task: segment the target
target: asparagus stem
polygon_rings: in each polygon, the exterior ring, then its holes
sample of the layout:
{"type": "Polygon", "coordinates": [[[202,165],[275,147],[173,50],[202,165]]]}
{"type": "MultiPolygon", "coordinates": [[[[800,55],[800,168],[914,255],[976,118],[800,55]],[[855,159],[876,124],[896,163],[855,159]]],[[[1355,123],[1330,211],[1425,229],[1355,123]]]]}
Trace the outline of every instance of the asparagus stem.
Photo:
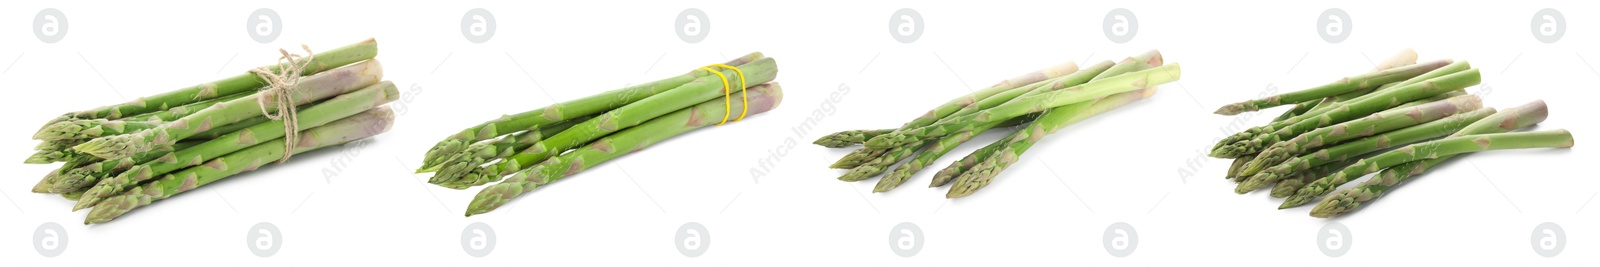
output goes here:
{"type": "MultiPolygon", "coordinates": [[[[285,135],[284,125],[277,122],[263,122],[252,125],[236,124],[249,127],[233,131],[187,149],[176,150],[151,161],[141,162],[137,166],[133,166],[111,178],[99,180],[75,205],[74,210],[90,207],[105,198],[117,195],[140,182],[159,177],[165,174],[201,164],[207,161],[230,154],[248,147],[281,138],[285,135]]],[[[386,111],[373,109],[400,98],[398,90],[392,82],[384,81],[354,92],[338,96],[323,102],[312,105],[299,111],[299,126],[304,127],[317,127],[340,121],[344,118],[364,113],[381,113],[386,111]]],[[[375,116],[381,114],[367,114],[367,116],[375,116]]]]}
{"type": "Polygon", "coordinates": [[[1303,205],[1341,185],[1369,173],[1407,162],[1441,157],[1464,153],[1490,150],[1540,148],[1570,148],[1574,140],[1567,130],[1551,130],[1547,131],[1483,134],[1459,136],[1409,145],[1398,149],[1360,160],[1339,172],[1312,182],[1298,190],[1278,208],[1283,209],[1303,205]]]}
{"type": "Polygon", "coordinates": [[[1232,115],[1286,104],[1290,104],[1336,96],[1358,90],[1375,88],[1384,84],[1399,82],[1417,76],[1452,63],[1448,60],[1441,60],[1432,62],[1398,67],[1345,78],[1338,81],[1321,86],[1277,95],[1265,98],[1230,104],[1220,108],[1214,113],[1224,115],[1232,115]]]}
{"type": "MultiPolygon", "coordinates": [[[[649,121],[596,140],[583,147],[549,159],[531,167],[517,172],[505,181],[485,188],[476,195],[466,211],[467,216],[485,213],[494,210],[520,195],[555,181],[632,152],[640,150],[668,138],[717,123],[726,112],[723,99],[714,99],[658,117],[649,121]]],[[[760,114],[775,108],[782,100],[781,87],[776,84],[761,84],[748,89],[749,105],[749,114],[760,114]]],[[[742,110],[745,104],[740,101],[732,101],[733,110],[742,110]]]]}
{"type": "Polygon", "coordinates": [[[248,92],[244,92],[217,98],[192,103],[156,112],[148,113],[120,119],[126,121],[163,122],[172,121],[187,116],[216,104],[241,98],[252,95],[248,92]]]}
{"type": "Polygon", "coordinates": [[[892,132],[897,129],[877,129],[875,130],[850,130],[833,133],[822,137],[814,141],[813,144],[830,148],[841,148],[864,143],[866,140],[876,136],[892,132]]]}
{"type": "Polygon", "coordinates": [[[387,107],[382,107],[321,126],[302,131],[303,138],[294,147],[293,151],[286,151],[284,140],[280,138],[252,146],[209,161],[201,165],[179,171],[141,185],[134,189],[97,203],[86,219],[85,224],[105,223],[121,216],[129,211],[195,188],[244,172],[253,170],[280,159],[284,153],[296,154],[374,136],[388,130],[394,119],[392,111],[387,107]]]}
{"type": "MultiPolygon", "coordinates": [[[[1383,195],[1402,182],[1421,174],[1430,168],[1456,156],[1442,156],[1437,158],[1414,161],[1387,168],[1374,177],[1352,188],[1337,192],[1324,199],[1311,210],[1311,217],[1329,218],[1355,211],[1365,204],[1383,195]]],[[[1507,132],[1536,124],[1544,120],[1549,113],[1544,101],[1535,101],[1524,105],[1508,109],[1471,125],[1451,135],[1456,136],[1507,132]]]]}
{"type": "MultiPolygon", "coordinates": [[[[101,158],[114,159],[167,146],[213,128],[231,124],[257,116],[262,116],[262,103],[256,98],[258,94],[252,96],[233,100],[210,107],[183,118],[161,125],[156,128],[131,134],[101,137],[76,146],[75,149],[101,158]]],[[[340,95],[378,83],[382,76],[382,66],[375,60],[368,60],[361,63],[342,67],[300,80],[297,86],[285,93],[294,95],[294,103],[288,103],[297,106],[340,95]]],[[[277,104],[274,99],[265,104],[269,107],[277,104]]]]}

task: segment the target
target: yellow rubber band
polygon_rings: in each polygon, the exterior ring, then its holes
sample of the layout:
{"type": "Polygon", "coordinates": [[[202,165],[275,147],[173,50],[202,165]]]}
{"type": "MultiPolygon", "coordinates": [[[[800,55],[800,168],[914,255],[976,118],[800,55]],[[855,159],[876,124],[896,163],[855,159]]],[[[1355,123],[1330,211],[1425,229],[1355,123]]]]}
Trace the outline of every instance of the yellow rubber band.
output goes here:
{"type": "Polygon", "coordinates": [[[715,125],[721,125],[726,123],[731,113],[731,88],[727,77],[722,73],[710,67],[721,67],[731,69],[739,75],[743,109],[740,116],[733,121],[741,120],[748,114],[748,95],[744,75],[741,70],[736,67],[723,64],[713,64],[700,68],[720,77],[723,83],[725,106],[724,119],[715,125]]]}

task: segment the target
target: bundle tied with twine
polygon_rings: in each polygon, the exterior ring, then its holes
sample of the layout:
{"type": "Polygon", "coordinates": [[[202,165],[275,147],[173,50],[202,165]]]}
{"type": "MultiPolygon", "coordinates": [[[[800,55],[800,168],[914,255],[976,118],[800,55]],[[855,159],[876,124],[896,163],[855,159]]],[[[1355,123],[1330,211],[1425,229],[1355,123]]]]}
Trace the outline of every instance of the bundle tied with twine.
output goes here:
{"type": "Polygon", "coordinates": [[[297,109],[294,105],[292,89],[296,87],[306,67],[310,64],[314,54],[308,46],[300,45],[306,53],[304,56],[290,53],[280,48],[281,55],[278,59],[278,68],[275,72],[267,67],[260,67],[250,70],[269,84],[262,89],[256,98],[264,117],[273,120],[283,121],[284,127],[285,152],[277,162],[281,163],[289,159],[300,139],[300,132],[298,125],[297,109]],[[272,108],[276,108],[276,112],[272,112],[272,108]],[[275,105],[271,101],[276,101],[275,105]]]}

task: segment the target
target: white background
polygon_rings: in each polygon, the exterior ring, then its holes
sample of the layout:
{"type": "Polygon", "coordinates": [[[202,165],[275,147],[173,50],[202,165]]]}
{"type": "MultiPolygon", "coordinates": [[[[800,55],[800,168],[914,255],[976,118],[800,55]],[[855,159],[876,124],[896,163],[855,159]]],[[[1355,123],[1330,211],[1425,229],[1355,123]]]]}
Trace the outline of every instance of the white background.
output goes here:
{"type": "MultiPolygon", "coordinates": [[[[0,5],[0,111],[13,121],[0,135],[0,165],[11,178],[0,180],[0,259],[24,266],[138,265],[255,266],[377,264],[754,266],[1187,265],[1204,262],[1246,266],[1320,266],[1442,264],[1570,266],[1595,263],[1600,207],[1589,207],[1600,186],[1588,167],[1598,158],[1587,150],[1597,131],[1594,86],[1600,79],[1590,61],[1600,61],[1594,10],[1578,1],[1516,1],[1491,4],[1441,4],[1429,1],[1349,1],[1306,3],[1278,1],[1033,1],[1027,2],[815,1],[723,3],[704,1],[584,1],[393,3],[374,1],[273,1],[248,3],[116,1],[9,2],[0,5]],[[52,165],[23,165],[36,125],[64,112],[113,103],[226,77],[272,61],[278,48],[328,49],[376,36],[388,79],[413,92],[394,129],[366,146],[329,149],[164,200],[108,224],[84,227],[66,199],[27,191],[52,165]],[[1327,220],[1307,217],[1308,207],[1280,211],[1265,192],[1238,196],[1221,176],[1229,161],[1202,157],[1232,118],[1210,114],[1217,106],[1254,97],[1270,85],[1293,91],[1363,72],[1395,51],[1410,47],[1423,58],[1469,60],[1484,73],[1485,103],[1501,109],[1543,98],[1552,112],[1540,129],[1569,128],[1579,141],[1576,149],[1485,152],[1449,162],[1349,217],[1327,220]],[[433,142],[477,122],[631,84],[659,79],[755,50],[778,59],[786,98],[779,109],[739,122],[694,132],[605,164],[530,194],[493,213],[467,218],[460,216],[476,190],[458,191],[432,186],[410,172],[433,142]],[[812,147],[809,140],[836,130],[895,127],[937,104],[994,82],[1065,61],[1114,60],[1158,48],[1170,63],[1183,63],[1184,78],[1153,97],[1065,129],[1036,146],[992,185],[972,197],[944,200],[945,190],[923,188],[936,168],[1001,135],[993,132],[948,155],[892,193],[870,194],[874,180],[844,184],[826,165],[849,150],[812,147]],[[43,8],[58,8],[69,18],[68,34],[58,44],[41,43],[31,32],[31,18],[43,8]],[[1549,6],[1563,11],[1570,28],[1554,45],[1536,41],[1529,27],[1535,11],[1549,6]],[[283,19],[282,35],[273,43],[259,44],[246,35],[247,14],[261,7],[273,8],[283,19]],[[1105,13],[1120,6],[1136,14],[1140,29],[1131,43],[1113,44],[1100,31],[1105,13]],[[674,33],[673,17],[686,8],[704,9],[713,25],[703,43],[684,43],[674,33]],[[923,36],[909,45],[891,39],[886,21],[898,8],[915,8],[925,20],[923,36]],[[272,257],[258,257],[246,250],[247,229],[260,222],[271,222],[283,231],[282,249],[272,257]],[[1353,16],[1349,40],[1331,45],[1317,36],[1316,16],[1328,8],[1341,8],[1353,16]],[[1544,221],[1562,225],[1570,242],[1558,257],[1542,258],[1531,247],[1533,228],[1544,221]],[[486,222],[496,231],[497,247],[486,257],[469,257],[460,244],[462,229],[472,222],[486,222]],[[50,221],[65,226],[70,242],[61,256],[44,258],[32,249],[34,229],[50,221]],[[675,249],[674,231],[687,222],[700,222],[712,233],[705,255],[687,258],[675,249]],[[1129,257],[1112,257],[1102,246],[1102,231],[1119,221],[1136,227],[1139,245],[1129,257]],[[467,9],[491,10],[499,26],[490,41],[469,43],[458,28],[467,9]],[[898,257],[889,248],[889,229],[902,221],[919,225],[925,246],[913,257],[898,257]],[[1343,257],[1324,256],[1316,232],[1332,220],[1350,227],[1353,244],[1343,257]],[[762,157],[777,160],[767,176],[751,178],[762,157]],[[327,180],[322,173],[341,159],[349,165],[327,180]],[[827,99],[843,85],[851,89],[835,102],[827,99]],[[810,131],[795,129],[813,120],[810,131]]],[[[1249,118],[1248,125],[1265,124],[1280,108],[1249,118]]]]}

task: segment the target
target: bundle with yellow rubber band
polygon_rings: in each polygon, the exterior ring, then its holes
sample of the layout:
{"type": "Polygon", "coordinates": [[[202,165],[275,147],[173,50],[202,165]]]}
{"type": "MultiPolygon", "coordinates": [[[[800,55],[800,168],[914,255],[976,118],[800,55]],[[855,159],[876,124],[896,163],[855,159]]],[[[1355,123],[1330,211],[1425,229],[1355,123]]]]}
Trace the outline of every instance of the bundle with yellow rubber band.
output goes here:
{"type": "MultiPolygon", "coordinates": [[[[781,88],[774,81],[778,70],[776,61],[758,52],[722,63],[707,65],[677,76],[627,87],[498,118],[464,129],[440,142],[427,151],[418,173],[434,173],[429,182],[446,188],[463,189],[494,183],[481,191],[467,209],[469,215],[488,212],[520,195],[604,162],[638,151],[660,141],[704,127],[724,124],[768,111],[776,107],[782,98],[781,88]]],[[[485,113],[485,118],[496,118],[485,113]]]]}
{"type": "Polygon", "coordinates": [[[730,69],[739,75],[740,88],[741,98],[744,103],[744,108],[741,112],[739,117],[733,120],[735,121],[742,120],[748,113],[748,95],[746,91],[746,85],[745,76],[741,70],[736,67],[723,64],[713,64],[706,67],[700,68],[716,75],[721,78],[724,90],[724,98],[725,108],[723,118],[717,125],[719,126],[728,122],[728,117],[731,112],[731,91],[729,88],[729,82],[727,76],[716,70],[710,67],[720,67],[730,69]]]}

